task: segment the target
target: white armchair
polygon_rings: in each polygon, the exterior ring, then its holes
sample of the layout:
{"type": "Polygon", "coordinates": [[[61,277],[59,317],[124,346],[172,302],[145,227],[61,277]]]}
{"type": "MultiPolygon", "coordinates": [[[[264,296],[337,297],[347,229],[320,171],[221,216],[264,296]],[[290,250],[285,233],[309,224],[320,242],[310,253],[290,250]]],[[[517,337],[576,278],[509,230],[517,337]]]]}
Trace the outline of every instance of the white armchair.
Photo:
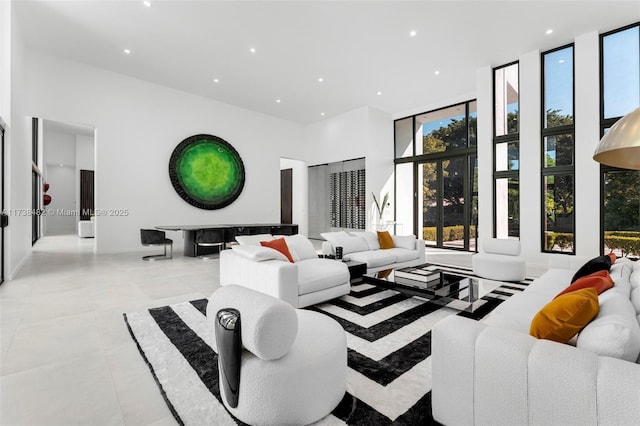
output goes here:
{"type": "Polygon", "coordinates": [[[257,425],[300,425],[313,423],[328,415],[343,399],[346,389],[347,367],[347,350],[345,333],[340,324],[326,315],[306,310],[296,310],[286,303],[271,297],[240,286],[229,286],[218,289],[209,299],[207,309],[207,320],[213,323],[215,351],[218,355],[218,363],[220,390],[223,404],[237,418],[246,424],[257,425]]]}

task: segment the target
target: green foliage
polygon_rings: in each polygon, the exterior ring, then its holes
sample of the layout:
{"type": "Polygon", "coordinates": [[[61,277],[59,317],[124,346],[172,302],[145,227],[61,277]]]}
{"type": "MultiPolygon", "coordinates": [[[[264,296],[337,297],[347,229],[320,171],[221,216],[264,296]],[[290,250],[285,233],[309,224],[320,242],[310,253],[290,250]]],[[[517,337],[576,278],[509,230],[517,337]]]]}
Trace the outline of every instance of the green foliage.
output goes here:
{"type": "Polygon", "coordinates": [[[623,256],[633,255],[636,256],[640,255],[640,232],[636,231],[606,231],[604,239],[605,246],[610,250],[619,250],[623,256]]]}
{"type": "Polygon", "coordinates": [[[548,232],[545,234],[546,240],[546,250],[553,251],[556,245],[562,252],[566,249],[572,250],[573,246],[573,233],[548,232]]]}
{"type": "MultiPolygon", "coordinates": [[[[456,226],[443,227],[443,238],[444,242],[455,241],[464,239],[464,225],[456,225],[456,226]]],[[[423,239],[426,241],[436,241],[437,237],[437,231],[436,227],[423,227],[423,239]]],[[[476,226],[470,226],[469,231],[469,238],[476,238],[476,226]]]]}

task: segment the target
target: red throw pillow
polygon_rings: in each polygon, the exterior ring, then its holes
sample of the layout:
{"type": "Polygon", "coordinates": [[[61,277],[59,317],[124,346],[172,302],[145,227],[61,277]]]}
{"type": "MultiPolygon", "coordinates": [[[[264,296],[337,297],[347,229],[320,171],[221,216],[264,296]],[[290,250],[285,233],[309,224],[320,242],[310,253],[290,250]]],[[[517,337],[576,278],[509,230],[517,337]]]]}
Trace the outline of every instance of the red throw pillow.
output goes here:
{"type": "Polygon", "coordinates": [[[260,241],[261,246],[268,247],[276,250],[284,254],[291,263],[294,263],[294,261],[284,238],[280,238],[269,241],[260,241]]]}
{"type": "Polygon", "coordinates": [[[608,271],[602,270],[580,278],[575,281],[556,296],[556,298],[561,295],[581,289],[589,287],[595,288],[598,295],[614,286],[614,282],[608,271]]]}
{"type": "Polygon", "coordinates": [[[606,255],[611,259],[611,264],[612,266],[615,262],[617,258],[616,254],[614,252],[610,252],[610,253],[606,255]]]}

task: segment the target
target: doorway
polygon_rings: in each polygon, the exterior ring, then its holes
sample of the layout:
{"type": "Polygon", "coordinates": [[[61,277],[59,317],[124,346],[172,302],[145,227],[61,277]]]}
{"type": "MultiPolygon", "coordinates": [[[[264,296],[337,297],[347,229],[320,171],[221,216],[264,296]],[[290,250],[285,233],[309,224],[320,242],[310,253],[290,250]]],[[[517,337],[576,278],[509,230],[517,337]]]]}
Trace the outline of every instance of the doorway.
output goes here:
{"type": "MultiPolygon", "coordinates": [[[[40,137],[41,178],[38,187],[40,191],[45,190],[48,204],[44,208],[46,214],[42,215],[39,227],[42,236],[65,236],[82,239],[84,244],[95,246],[95,239],[91,238],[94,232],[79,232],[79,221],[90,220],[95,208],[94,180],[95,158],[95,129],[91,126],[61,122],[45,119],[39,119],[41,124],[40,137]]],[[[43,197],[42,192],[38,196],[34,187],[34,200],[42,201],[43,197]]]]}
{"type": "Polygon", "coordinates": [[[419,200],[418,205],[419,226],[423,229],[421,233],[427,246],[475,251],[476,247],[477,203],[477,161],[475,155],[463,155],[461,156],[437,159],[417,164],[418,170],[418,183],[416,187],[423,189],[418,193],[419,200]]]}
{"type": "Polygon", "coordinates": [[[293,222],[293,169],[289,168],[280,170],[281,176],[281,210],[280,223],[285,224],[292,224],[293,222]]]}

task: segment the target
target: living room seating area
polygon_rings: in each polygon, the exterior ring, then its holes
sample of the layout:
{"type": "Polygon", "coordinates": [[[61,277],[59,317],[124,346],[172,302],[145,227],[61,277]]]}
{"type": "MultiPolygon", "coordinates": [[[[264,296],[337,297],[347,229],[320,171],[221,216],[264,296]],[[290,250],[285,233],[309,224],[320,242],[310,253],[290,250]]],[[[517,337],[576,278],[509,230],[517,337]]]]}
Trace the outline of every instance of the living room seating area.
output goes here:
{"type": "MultiPolygon", "coordinates": [[[[547,308],[552,300],[557,300],[570,285],[585,258],[555,260],[548,271],[538,278],[524,291],[511,297],[479,322],[460,317],[450,317],[438,323],[433,329],[433,411],[435,419],[444,424],[575,424],[632,425],[640,418],[640,335],[640,267],[626,258],[616,260],[610,269],[611,284],[593,291],[597,314],[588,318],[577,328],[571,328],[564,338],[550,336],[540,339],[534,338],[534,318],[547,308]]],[[[571,307],[565,306],[558,312],[556,320],[548,309],[544,314],[545,318],[552,318],[554,328],[561,329],[574,321],[574,317],[568,317],[571,307]]],[[[585,266],[595,263],[589,260],[585,266]]]]}

